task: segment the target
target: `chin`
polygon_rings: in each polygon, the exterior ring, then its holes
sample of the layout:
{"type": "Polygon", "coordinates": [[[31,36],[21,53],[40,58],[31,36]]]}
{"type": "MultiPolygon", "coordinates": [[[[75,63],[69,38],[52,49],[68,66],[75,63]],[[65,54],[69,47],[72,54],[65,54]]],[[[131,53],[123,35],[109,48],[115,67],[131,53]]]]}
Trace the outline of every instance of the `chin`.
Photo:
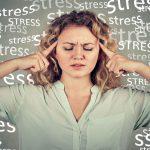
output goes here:
{"type": "Polygon", "coordinates": [[[82,78],[84,76],[78,75],[74,75],[71,77],[76,78],[82,78]]]}
{"type": "Polygon", "coordinates": [[[73,73],[75,74],[70,74],[71,77],[77,78],[81,78],[87,76],[89,76],[89,74],[81,73],[73,73]]]}

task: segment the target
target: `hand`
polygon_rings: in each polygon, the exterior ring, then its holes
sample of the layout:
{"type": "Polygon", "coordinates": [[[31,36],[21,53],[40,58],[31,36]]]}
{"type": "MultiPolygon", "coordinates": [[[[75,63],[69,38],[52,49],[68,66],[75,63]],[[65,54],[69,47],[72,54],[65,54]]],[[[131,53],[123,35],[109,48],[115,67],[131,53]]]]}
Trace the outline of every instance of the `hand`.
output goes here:
{"type": "Polygon", "coordinates": [[[28,70],[35,73],[36,72],[40,72],[38,71],[44,72],[46,71],[49,65],[49,63],[47,59],[46,60],[46,55],[47,57],[49,53],[50,54],[53,48],[57,45],[57,41],[55,42],[47,49],[40,52],[35,53],[30,55],[18,58],[18,63],[17,61],[18,67],[18,69],[24,70],[28,70]]]}
{"type": "Polygon", "coordinates": [[[114,73],[118,75],[115,77],[118,77],[125,72],[135,72],[137,67],[138,67],[139,62],[130,60],[124,56],[113,52],[109,50],[103,45],[100,42],[99,44],[104,53],[108,56],[109,60],[107,64],[106,63],[106,67],[110,70],[109,71],[115,72],[114,73]]]}

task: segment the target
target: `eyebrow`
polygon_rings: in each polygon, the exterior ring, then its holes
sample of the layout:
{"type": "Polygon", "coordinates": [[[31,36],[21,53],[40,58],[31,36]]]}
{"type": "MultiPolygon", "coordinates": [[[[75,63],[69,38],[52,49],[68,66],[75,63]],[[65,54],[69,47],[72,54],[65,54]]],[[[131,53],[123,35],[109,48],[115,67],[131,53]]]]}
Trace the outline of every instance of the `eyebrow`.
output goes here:
{"type": "MultiPolygon", "coordinates": [[[[75,43],[66,42],[62,43],[65,44],[76,45],[75,43]]],[[[96,44],[90,43],[85,43],[80,45],[86,45],[90,44],[94,45],[96,44]]]]}

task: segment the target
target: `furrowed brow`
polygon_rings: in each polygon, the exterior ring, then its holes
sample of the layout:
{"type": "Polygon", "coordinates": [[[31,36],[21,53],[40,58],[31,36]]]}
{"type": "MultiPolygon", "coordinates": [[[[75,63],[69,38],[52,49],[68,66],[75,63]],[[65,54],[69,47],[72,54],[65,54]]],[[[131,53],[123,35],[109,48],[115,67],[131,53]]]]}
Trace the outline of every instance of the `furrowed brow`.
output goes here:
{"type": "MultiPolygon", "coordinates": [[[[76,46],[76,43],[66,42],[62,43],[65,44],[69,44],[74,46],[75,44],[76,46]]],[[[83,43],[85,44],[80,44],[84,46],[87,45],[91,44],[94,45],[93,43],[83,43]]]]}
{"type": "Polygon", "coordinates": [[[75,43],[66,42],[62,43],[65,44],[76,45],[75,43]]]}

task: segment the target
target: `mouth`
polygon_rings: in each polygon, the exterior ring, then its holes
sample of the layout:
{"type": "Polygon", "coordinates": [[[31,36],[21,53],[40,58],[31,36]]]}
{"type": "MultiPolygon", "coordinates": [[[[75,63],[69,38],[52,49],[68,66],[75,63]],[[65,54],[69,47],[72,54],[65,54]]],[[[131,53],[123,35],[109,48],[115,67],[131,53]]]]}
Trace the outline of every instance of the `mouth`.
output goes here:
{"type": "Polygon", "coordinates": [[[77,70],[82,68],[86,65],[80,64],[74,64],[70,66],[74,67],[73,68],[77,70]]]}

